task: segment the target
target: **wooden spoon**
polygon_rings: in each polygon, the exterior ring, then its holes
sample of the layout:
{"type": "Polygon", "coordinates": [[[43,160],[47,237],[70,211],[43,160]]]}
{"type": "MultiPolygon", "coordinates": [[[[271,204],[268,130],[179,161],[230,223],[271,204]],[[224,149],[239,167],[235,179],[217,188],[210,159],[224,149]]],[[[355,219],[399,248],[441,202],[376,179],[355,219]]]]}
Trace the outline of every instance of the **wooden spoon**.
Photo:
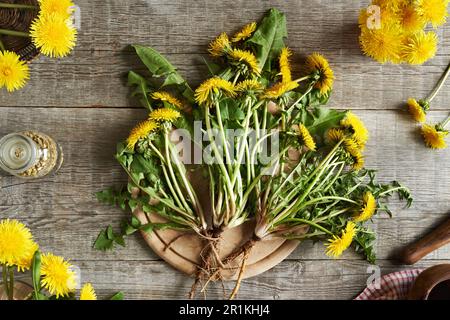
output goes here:
{"type": "Polygon", "coordinates": [[[414,264],[430,253],[449,243],[450,243],[450,219],[444,223],[431,232],[421,239],[414,243],[408,246],[403,252],[401,258],[402,262],[409,265],[413,265],[414,264]]]}

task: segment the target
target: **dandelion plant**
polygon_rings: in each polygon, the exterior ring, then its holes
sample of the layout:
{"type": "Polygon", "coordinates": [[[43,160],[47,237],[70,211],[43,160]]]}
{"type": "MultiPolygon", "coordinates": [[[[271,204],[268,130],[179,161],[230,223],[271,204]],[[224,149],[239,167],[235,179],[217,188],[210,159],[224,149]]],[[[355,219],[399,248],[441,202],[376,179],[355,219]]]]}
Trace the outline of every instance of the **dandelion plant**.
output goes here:
{"type": "Polygon", "coordinates": [[[336,258],[352,245],[372,263],[375,258],[372,243],[376,235],[365,225],[378,211],[390,213],[385,200],[396,192],[410,204],[411,200],[408,189],[396,182],[384,185],[376,182],[375,172],[364,168],[364,152],[369,134],[363,122],[352,112],[329,109],[325,107],[332,93],[334,74],[327,59],[317,52],[307,56],[303,74],[295,74],[290,64],[294,53],[284,44],[287,33],[285,15],[273,8],[259,24],[249,23],[232,36],[222,33],[210,43],[208,51],[212,57],[206,63],[210,74],[194,91],[167,59],[150,47],[133,46],[150,73],[151,79],[130,71],[128,78],[133,93],[149,111],[148,118],[134,128],[125,142],[119,143],[116,158],[129,177],[129,183],[116,191],[112,189],[98,193],[99,199],[133,212],[138,208],[146,212],[149,222],[144,224],[134,217],[124,223],[119,234],[110,227],[100,233],[94,246],[99,249],[111,249],[115,244],[124,245],[124,237],[138,231],[150,232],[168,228],[196,234],[204,240],[204,248],[190,296],[194,298],[198,284],[220,279],[222,269],[243,256],[237,282],[230,298],[236,297],[245,269],[245,263],[254,245],[258,242],[273,238],[322,241],[326,246],[326,254],[336,258]],[[247,243],[224,259],[220,256],[221,233],[252,220],[256,223],[247,243]],[[200,150],[202,162],[187,163],[171,136],[176,129],[183,129],[191,134],[189,143],[200,150]],[[191,182],[194,174],[203,176],[207,192],[197,190],[191,182]],[[163,217],[165,222],[152,223],[151,213],[163,217]],[[201,138],[196,138],[197,128],[201,138]]]}

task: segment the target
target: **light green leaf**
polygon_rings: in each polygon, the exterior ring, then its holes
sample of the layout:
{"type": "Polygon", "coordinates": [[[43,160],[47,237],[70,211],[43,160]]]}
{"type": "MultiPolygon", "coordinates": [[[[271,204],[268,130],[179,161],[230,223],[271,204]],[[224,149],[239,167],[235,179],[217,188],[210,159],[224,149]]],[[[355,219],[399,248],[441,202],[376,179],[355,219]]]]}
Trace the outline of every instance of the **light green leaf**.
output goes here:
{"type": "Polygon", "coordinates": [[[187,83],[185,79],[179,74],[174,66],[162,55],[151,47],[146,47],[138,45],[134,45],[134,50],[135,48],[137,54],[153,76],[157,78],[161,77],[165,78],[163,82],[162,87],[173,85],[182,92],[183,96],[191,102],[193,102],[194,93],[187,83]]]}
{"type": "Polygon", "coordinates": [[[148,94],[152,91],[148,88],[148,84],[146,79],[140,75],[132,71],[131,70],[128,74],[128,85],[131,86],[137,86],[134,90],[131,95],[136,96],[141,98],[140,100],[144,107],[151,111],[152,107],[150,102],[148,98],[148,94]]]}
{"type": "Polygon", "coordinates": [[[342,111],[335,110],[323,107],[317,107],[309,111],[302,111],[303,113],[301,119],[301,121],[308,129],[313,135],[323,136],[329,128],[335,127],[339,125],[340,121],[345,117],[346,112],[342,111]]]}
{"type": "Polygon", "coordinates": [[[256,55],[261,69],[264,70],[270,71],[271,67],[271,61],[276,58],[277,58],[281,50],[285,45],[283,40],[287,37],[286,16],[278,10],[273,7],[268,13],[261,22],[252,37],[247,40],[247,43],[254,46],[256,50],[256,55]]]}

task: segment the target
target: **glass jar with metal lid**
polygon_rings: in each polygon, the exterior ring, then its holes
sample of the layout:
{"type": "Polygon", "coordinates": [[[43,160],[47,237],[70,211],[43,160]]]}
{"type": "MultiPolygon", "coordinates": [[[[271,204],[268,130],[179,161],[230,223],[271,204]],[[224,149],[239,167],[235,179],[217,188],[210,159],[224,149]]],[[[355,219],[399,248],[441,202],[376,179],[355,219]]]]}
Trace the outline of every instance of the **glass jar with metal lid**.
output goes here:
{"type": "Polygon", "coordinates": [[[34,179],[43,177],[58,171],[62,164],[63,160],[63,154],[61,148],[52,138],[45,134],[34,131],[24,131],[21,132],[9,134],[0,139],[0,168],[9,173],[18,177],[28,179],[34,179]]]}

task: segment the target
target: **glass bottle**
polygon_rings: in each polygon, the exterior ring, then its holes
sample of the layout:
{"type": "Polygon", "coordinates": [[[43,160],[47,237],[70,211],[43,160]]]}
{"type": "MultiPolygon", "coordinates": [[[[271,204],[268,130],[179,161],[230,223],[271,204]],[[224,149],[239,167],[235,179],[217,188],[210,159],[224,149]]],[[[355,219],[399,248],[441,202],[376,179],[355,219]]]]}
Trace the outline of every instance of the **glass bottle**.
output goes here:
{"type": "Polygon", "coordinates": [[[0,139],[0,168],[9,173],[18,177],[26,179],[34,179],[43,177],[58,171],[62,164],[63,160],[63,154],[61,148],[52,138],[45,134],[35,131],[22,131],[24,132],[12,133],[7,135],[0,139]]]}

